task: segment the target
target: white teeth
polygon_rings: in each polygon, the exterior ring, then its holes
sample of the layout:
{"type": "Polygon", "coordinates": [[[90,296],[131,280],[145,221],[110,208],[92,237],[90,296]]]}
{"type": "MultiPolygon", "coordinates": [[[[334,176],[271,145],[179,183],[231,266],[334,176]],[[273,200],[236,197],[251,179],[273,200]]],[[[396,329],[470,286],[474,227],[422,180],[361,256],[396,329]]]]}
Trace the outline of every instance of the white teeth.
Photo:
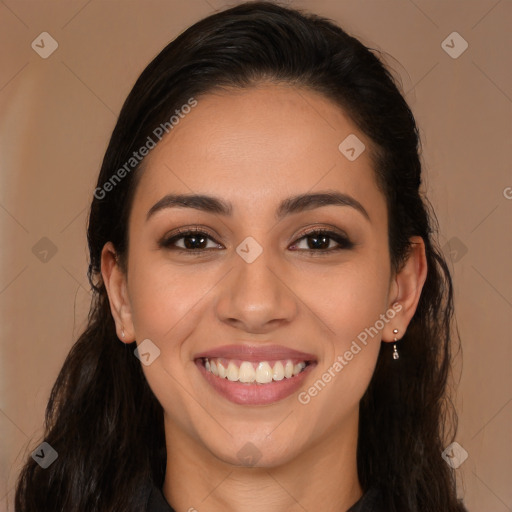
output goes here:
{"type": "Polygon", "coordinates": [[[241,363],[239,370],[239,378],[240,382],[248,383],[256,381],[256,372],[252,364],[245,361],[241,363]]]}
{"type": "Polygon", "coordinates": [[[306,362],[302,361],[294,365],[291,360],[287,360],[284,365],[282,361],[276,361],[272,367],[270,363],[266,361],[260,361],[255,369],[252,362],[242,361],[239,368],[234,361],[227,361],[227,367],[223,365],[219,359],[215,360],[205,359],[205,366],[206,370],[221,378],[226,378],[233,382],[237,381],[245,383],[254,383],[265,384],[274,381],[280,381],[286,378],[290,378],[302,372],[306,366],[306,362]]]}
{"type": "Polygon", "coordinates": [[[256,370],[256,382],[263,384],[268,383],[272,381],[272,369],[268,362],[260,362],[256,370]]]}
{"type": "Polygon", "coordinates": [[[301,372],[305,365],[305,363],[304,363],[299,363],[294,366],[293,374],[295,375],[301,372]],[[304,366],[302,366],[303,364],[304,364],[304,366]]]}
{"type": "Polygon", "coordinates": [[[239,372],[237,367],[233,362],[229,362],[227,370],[227,376],[228,380],[233,381],[237,381],[239,377],[239,372]]]}
{"type": "Polygon", "coordinates": [[[285,375],[284,368],[283,364],[279,361],[275,363],[273,370],[273,379],[277,381],[279,381],[283,379],[285,375]]]}

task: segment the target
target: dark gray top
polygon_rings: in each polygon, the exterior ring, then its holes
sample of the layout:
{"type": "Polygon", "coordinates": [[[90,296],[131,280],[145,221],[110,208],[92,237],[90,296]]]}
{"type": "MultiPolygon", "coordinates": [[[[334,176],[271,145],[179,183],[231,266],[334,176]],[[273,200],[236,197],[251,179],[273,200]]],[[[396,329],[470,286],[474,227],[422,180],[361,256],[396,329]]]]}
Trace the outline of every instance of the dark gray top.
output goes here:
{"type": "MultiPolygon", "coordinates": [[[[380,493],[377,488],[371,488],[346,512],[384,512],[380,493]]],[[[175,512],[173,508],[168,504],[161,490],[157,486],[153,485],[151,491],[148,502],[147,512],[175,512]]]]}

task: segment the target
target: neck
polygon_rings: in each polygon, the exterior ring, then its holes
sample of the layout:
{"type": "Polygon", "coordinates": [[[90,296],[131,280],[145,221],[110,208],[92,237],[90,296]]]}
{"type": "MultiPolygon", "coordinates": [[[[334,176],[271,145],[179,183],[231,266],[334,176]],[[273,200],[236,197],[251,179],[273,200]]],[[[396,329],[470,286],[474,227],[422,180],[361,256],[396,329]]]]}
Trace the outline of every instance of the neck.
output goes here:
{"type": "Polygon", "coordinates": [[[182,431],[166,423],[167,465],[163,492],[166,499],[176,511],[222,512],[274,512],[314,510],[318,509],[320,495],[323,512],[345,512],[361,497],[362,492],[357,475],[357,414],[354,422],[352,417],[349,422],[335,432],[321,436],[321,440],[287,462],[263,467],[240,467],[225,462],[216,457],[202,445],[182,431]]]}

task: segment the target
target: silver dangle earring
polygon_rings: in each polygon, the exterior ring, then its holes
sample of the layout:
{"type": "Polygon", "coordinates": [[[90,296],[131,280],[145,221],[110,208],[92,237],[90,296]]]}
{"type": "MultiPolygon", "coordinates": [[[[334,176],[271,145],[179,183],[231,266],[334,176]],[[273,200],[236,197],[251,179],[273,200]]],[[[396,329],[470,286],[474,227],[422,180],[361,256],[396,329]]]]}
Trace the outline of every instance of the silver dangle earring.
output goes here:
{"type": "Polygon", "coordinates": [[[123,328],[121,331],[121,337],[124,338],[125,336],[125,332],[123,328]]]}
{"type": "Polygon", "coordinates": [[[394,338],[393,353],[393,359],[397,360],[398,358],[399,360],[399,354],[396,347],[396,343],[398,340],[396,336],[396,334],[398,334],[399,330],[395,328],[393,331],[394,335],[395,334],[394,338]]]}

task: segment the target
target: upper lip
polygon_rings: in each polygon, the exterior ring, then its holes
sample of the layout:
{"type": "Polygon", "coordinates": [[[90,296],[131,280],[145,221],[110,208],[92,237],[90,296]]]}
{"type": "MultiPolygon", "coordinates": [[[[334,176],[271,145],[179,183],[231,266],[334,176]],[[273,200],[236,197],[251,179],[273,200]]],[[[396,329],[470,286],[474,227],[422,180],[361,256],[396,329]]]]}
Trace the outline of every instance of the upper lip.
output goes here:
{"type": "Polygon", "coordinates": [[[207,350],[196,355],[194,359],[205,358],[221,358],[242,360],[252,362],[275,360],[298,359],[305,361],[313,361],[317,358],[312,354],[299,351],[280,345],[224,345],[207,350]]]}

